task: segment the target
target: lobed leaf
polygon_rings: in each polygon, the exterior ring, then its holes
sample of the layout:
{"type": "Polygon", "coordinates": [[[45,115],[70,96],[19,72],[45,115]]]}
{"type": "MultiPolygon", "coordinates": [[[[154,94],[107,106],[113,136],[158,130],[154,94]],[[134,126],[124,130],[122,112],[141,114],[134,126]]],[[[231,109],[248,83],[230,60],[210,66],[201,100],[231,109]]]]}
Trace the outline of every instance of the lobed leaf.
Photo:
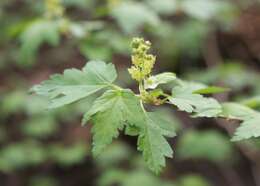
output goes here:
{"type": "Polygon", "coordinates": [[[246,120],[251,118],[255,116],[257,112],[252,109],[251,109],[248,107],[240,104],[229,102],[222,104],[222,112],[220,114],[221,117],[229,118],[231,119],[246,120]]]}
{"type": "Polygon", "coordinates": [[[100,154],[108,144],[110,144],[114,138],[118,137],[119,133],[119,130],[123,130],[124,126],[131,125],[138,125],[140,122],[139,114],[138,113],[142,112],[140,105],[139,100],[132,91],[128,90],[108,90],[99,98],[95,101],[92,107],[84,116],[83,120],[83,124],[91,119],[94,125],[92,129],[92,133],[94,134],[93,141],[93,154],[96,156],[100,154]]]}
{"type": "Polygon", "coordinates": [[[220,116],[233,119],[237,119],[242,121],[241,125],[237,128],[232,139],[232,141],[238,141],[251,138],[254,137],[259,137],[260,135],[260,122],[259,124],[260,118],[260,113],[253,110],[246,106],[235,103],[224,103],[223,106],[223,111],[220,115],[220,116]]]}
{"type": "Polygon", "coordinates": [[[158,114],[150,112],[151,113],[146,113],[144,110],[143,115],[144,113],[143,127],[139,135],[138,140],[138,150],[142,151],[143,152],[143,156],[150,169],[154,171],[155,173],[159,173],[161,170],[165,165],[165,157],[169,157],[170,159],[173,155],[173,152],[170,146],[164,136],[172,137],[176,135],[171,125],[163,120],[163,118],[158,117],[158,114]]]}
{"type": "Polygon", "coordinates": [[[258,114],[251,118],[243,121],[240,126],[240,127],[237,128],[232,139],[232,141],[238,141],[255,137],[255,138],[260,136],[260,114],[258,114]]]}
{"type": "Polygon", "coordinates": [[[89,61],[86,65],[82,70],[73,69],[65,70],[63,74],[58,74],[51,76],[49,80],[43,82],[39,85],[33,86],[32,91],[38,94],[49,98],[50,101],[49,108],[56,108],[64,105],[69,104],[83,98],[87,97],[104,88],[109,86],[116,78],[117,76],[115,68],[113,64],[107,64],[103,62],[99,61],[89,61]]]}
{"type": "Polygon", "coordinates": [[[189,113],[194,113],[196,117],[216,117],[222,110],[221,106],[215,99],[211,98],[203,97],[202,95],[195,93],[194,92],[201,89],[202,85],[198,84],[196,84],[182,83],[172,89],[172,97],[169,98],[170,103],[173,104],[179,108],[180,110],[185,111],[189,113]]]}

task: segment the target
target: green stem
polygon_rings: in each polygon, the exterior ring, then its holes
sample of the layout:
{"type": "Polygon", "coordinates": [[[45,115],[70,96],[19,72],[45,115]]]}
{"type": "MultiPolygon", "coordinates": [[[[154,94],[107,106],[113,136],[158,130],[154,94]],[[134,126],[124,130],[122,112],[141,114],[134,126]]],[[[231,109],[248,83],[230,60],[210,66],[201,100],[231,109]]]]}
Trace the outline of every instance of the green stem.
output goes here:
{"type": "Polygon", "coordinates": [[[140,105],[145,115],[147,114],[142,101],[140,98],[140,105]]]}
{"type": "Polygon", "coordinates": [[[139,86],[140,100],[140,105],[145,115],[146,113],[146,111],[144,107],[142,97],[143,97],[142,94],[143,96],[146,91],[143,84],[143,80],[141,81],[139,81],[139,86]]]}
{"type": "Polygon", "coordinates": [[[114,84],[107,84],[107,85],[115,90],[122,90],[122,88],[114,84]]]}
{"type": "Polygon", "coordinates": [[[140,81],[139,82],[139,91],[141,96],[144,95],[146,95],[147,92],[145,88],[144,87],[144,83],[142,83],[146,80],[144,79],[140,81]]]}
{"type": "Polygon", "coordinates": [[[142,81],[143,80],[139,81],[139,91],[140,93],[144,91],[144,87],[142,81]]]}
{"type": "Polygon", "coordinates": [[[166,97],[162,100],[165,102],[168,100],[169,100],[170,97],[173,97],[171,95],[164,93],[161,95],[166,97]]]}

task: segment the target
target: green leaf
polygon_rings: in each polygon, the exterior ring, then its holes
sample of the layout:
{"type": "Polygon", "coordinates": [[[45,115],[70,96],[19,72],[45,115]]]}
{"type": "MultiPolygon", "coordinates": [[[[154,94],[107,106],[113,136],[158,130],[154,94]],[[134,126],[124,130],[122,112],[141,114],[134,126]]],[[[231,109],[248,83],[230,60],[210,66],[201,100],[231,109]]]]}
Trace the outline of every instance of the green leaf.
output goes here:
{"type": "Polygon", "coordinates": [[[184,88],[185,88],[186,91],[189,92],[193,93],[198,90],[207,88],[208,86],[202,83],[190,81],[186,81],[179,79],[177,79],[178,85],[184,88]]]}
{"type": "Polygon", "coordinates": [[[217,14],[224,8],[229,4],[223,1],[213,0],[185,0],[181,2],[182,9],[189,15],[195,18],[202,20],[208,20],[215,16],[217,14]]]}
{"type": "Polygon", "coordinates": [[[112,9],[111,14],[113,18],[115,18],[121,28],[127,33],[132,33],[137,32],[139,28],[146,24],[148,24],[154,26],[158,25],[159,21],[159,18],[157,14],[151,9],[144,4],[139,2],[126,1],[122,1],[112,9]]]}
{"type": "Polygon", "coordinates": [[[211,86],[204,88],[194,91],[193,93],[200,94],[210,94],[221,93],[229,91],[231,89],[215,86],[211,86]]]}
{"type": "Polygon", "coordinates": [[[179,131],[182,127],[181,121],[180,121],[178,117],[173,114],[172,109],[168,107],[169,108],[163,107],[158,107],[160,108],[156,108],[154,113],[158,115],[158,118],[163,118],[163,121],[168,123],[170,126],[172,131],[179,131]]]}
{"type": "Polygon", "coordinates": [[[260,114],[259,114],[257,115],[256,115],[252,118],[245,120],[241,123],[240,127],[237,128],[234,135],[232,139],[232,141],[238,141],[255,137],[255,138],[260,136],[260,114]]]}
{"type": "Polygon", "coordinates": [[[56,46],[59,42],[60,38],[59,29],[59,25],[57,21],[53,21],[41,19],[33,22],[27,27],[21,35],[21,43],[22,43],[20,51],[20,60],[22,63],[29,64],[33,61],[37,52],[39,48],[43,43],[47,43],[53,46],[56,46]]]}
{"type": "Polygon", "coordinates": [[[260,123],[259,125],[260,117],[260,113],[253,110],[246,106],[234,103],[224,103],[223,106],[223,111],[220,115],[220,116],[232,119],[237,119],[242,121],[241,126],[236,129],[233,139],[232,137],[232,141],[237,141],[247,139],[254,137],[259,137],[260,135],[260,123]]]}
{"type": "Polygon", "coordinates": [[[178,2],[175,0],[162,0],[164,1],[158,0],[145,0],[146,3],[153,9],[157,12],[164,15],[170,15],[174,13],[175,13],[175,12],[178,7],[178,2]]]}
{"type": "Polygon", "coordinates": [[[165,165],[165,157],[169,157],[170,159],[173,155],[173,152],[170,146],[164,136],[173,137],[175,136],[175,131],[174,133],[173,127],[170,123],[166,121],[157,114],[155,113],[148,113],[144,111],[143,113],[144,115],[143,127],[138,138],[138,150],[142,151],[143,152],[143,156],[150,169],[154,171],[155,173],[159,173],[165,165]]]}
{"type": "Polygon", "coordinates": [[[94,135],[93,140],[93,154],[96,156],[100,154],[104,149],[108,145],[112,142],[113,138],[117,138],[119,134],[119,130],[121,130],[127,125],[137,125],[141,120],[138,113],[142,112],[140,105],[139,99],[135,96],[133,92],[129,90],[110,90],[105,92],[102,96],[95,101],[91,109],[84,115],[83,122],[84,123],[91,119],[94,124],[92,131],[94,135]]]}
{"type": "Polygon", "coordinates": [[[155,89],[158,85],[163,84],[164,84],[174,81],[176,79],[176,75],[174,73],[168,72],[164,72],[166,73],[162,73],[154,76],[149,77],[144,83],[146,89],[155,89]]]}
{"type": "Polygon", "coordinates": [[[49,108],[56,108],[76,101],[91,95],[95,93],[103,88],[107,87],[115,80],[117,76],[115,68],[113,64],[107,64],[103,62],[99,61],[89,61],[86,65],[82,70],[73,69],[65,70],[63,74],[57,74],[50,77],[50,80],[45,81],[40,84],[33,87],[32,91],[39,95],[48,97],[50,101],[49,108]]]}
{"type": "Polygon", "coordinates": [[[194,113],[196,117],[214,117],[218,116],[219,113],[221,113],[221,105],[215,100],[216,99],[203,97],[202,95],[193,93],[195,91],[200,89],[200,84],[196,84],[193,86],[190,84],[184,83],[173,88],[172,91],[172,97],[169,99],[170,103],[176,105],[180,110],[185,111],[189,113],[194,113]]]}
{"type": "Polygon", "coordinates": [[[260,96],[254,96],[256,97],[249,98],[242,101],[241,103],[251,108],[254,108],[255,109],[260,107],[260,96]]]}
{"type": "Polygon", "coordinates": [[[172,120],[168,120],[170,119],[166,117],[159,111],[155,112],[150,112],[147,114],[151,117],[150,118],[154,123],[155,124],[159,127],[161,132],[164,136],[170,137],[174,137],[176,136],[175,129],[176,131],[176,127],[172,120]]]}
{"type": "Polygon", "coordinates": [[[222,113],[220,113],[220,116],[231,119],[246,120],[250,119],[255,116],[257,112],[252,109],[251,109],[248,107],[240,104],[229,102],[222,104],[222,113]]]}

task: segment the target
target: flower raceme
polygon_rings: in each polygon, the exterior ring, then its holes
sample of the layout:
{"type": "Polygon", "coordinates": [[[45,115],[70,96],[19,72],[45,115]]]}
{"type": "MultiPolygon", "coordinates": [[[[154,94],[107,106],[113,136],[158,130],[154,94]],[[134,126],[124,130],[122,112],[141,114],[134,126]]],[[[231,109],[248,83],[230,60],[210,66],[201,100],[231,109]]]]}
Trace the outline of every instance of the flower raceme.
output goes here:
{"type": "Polygon", "coordinates": [[[128,70],[132,77],[134,79],[139,82],[145,79],[150,76],[156,60],[156,58],[154,55],[150,54],[148,54],[148,52],[151,47],[151,43],[148,41],[146,41],[142,38],[134,38],[131,45],[132,47],[132,57],[131,55],[132,62],[132,66],[128,70]]]}

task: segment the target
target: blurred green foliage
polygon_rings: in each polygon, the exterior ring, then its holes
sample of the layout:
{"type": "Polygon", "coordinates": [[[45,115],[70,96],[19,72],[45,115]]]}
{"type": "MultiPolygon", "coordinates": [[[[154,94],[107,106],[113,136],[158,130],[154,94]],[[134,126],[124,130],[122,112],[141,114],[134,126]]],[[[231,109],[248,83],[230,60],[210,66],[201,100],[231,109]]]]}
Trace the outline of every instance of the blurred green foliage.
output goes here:
{"type": "MultiPolygon", "coordinates": [[[[86,167],[85,162],[94,162],[94,167],[87,167],[92,171],[99,170],[100,176],[92,178],[102,186],[111,183],[116,182],[124,186],[152,185],[173,186],[210,186],[207,180],[198,174],[190,175],[189,171],[172,176],[168,179],[157,177],[148,172],[139,157],[136,157],[135,150],[122,141],[133,144],[136,140],[121,138],[96,160],[91,160],[89,151],[90,141],[88,135],[89,128],[81,128],[78,116],[87,111],[92,104],[89,100],[50,112],[46,109],[47,101],[40,97],[28,94],[28,88],[55,72],[59,72],[68,67],[79,67],[88,59],[97,59],[116,62],[121,79],[119,83],[125,86],[133,87],[126,72],[122,67],[129,66],[129,41],[132,36],[144,36],[151,39],[156,46],[154,52],[158,54],[158,65],[155,71],[175,71],[180,75],[194,81],[198,81],[212,85],[219,85],[230,88],[230,92],[222,94],[227,97],[227,101],[236,101],[260,111],[259,60],[255,55],[253,68],[251,60],[233,59],[224,52],[222,47],[220,52],[224,54],[216,66],[208,66],[205,61],[205,54],[208,38],[212,33],[218,36],[222,33],[236,35],[236,25],[244,11],[252,6],[256,7],[253,1],[238,0],[238,2],[219,0],[100,0],[61,0],[53,10],[47,8],[45,0],[0,0],[0,136],[0,183],[6,186],[2,178],[14,174],[21,175],[18,181],[21,185],[38,186],[61,186],[61,178],[53,173],[57,166],[62,170],[70,170],[72,176],[75,169],[69,169],[76,165],[86,167]],[[25,173],[32,167],[34,172],[30,175],[25,173]],[[47,175],[41,168],[47,165],[47,175]]],[[[170,145],[177,143],[176,154],[178,164],[179,159],[193,159],[208,160],[216,164],[223,165],[227,159],[232,162],[236,153],[239,160],[240,152],[234,143],[229,142],[227,134],[218,130],[216,124],[214,128],[207,129],[208,125],[197,120],[191,122],[178,113],[173,113],[166,108],[160,111],[163,117],[167,118],[175,124],[175,129],[182,133],[176,140],[170,141],[170,145]],[[193,129],[187,129],[191,125],[193,129]]],[[[250,151],[259,149],[259,138],[248,140],[250,151]]],[[[175,162],[170,161],[165,174],[170,175],[175,171],[175,162]]],[[[88,177],[86,181],[82,185],[87,185],[91,182],[88,177]]],[[[87,176],[84,171],[80,171],[83,176],[87,176]]]]}
{"type": "Polygon", "coordinates": [[[212,161],[216,163],[222,163],[226,161],[231,161],[234,156],[233,151],[232,145],[230,143],[228,138],[222,134],[216,131],[211,130],[205,131],[199,131],[187,130],[180,138],[178,144],[178,148],[177,155],[182,159],[206,159],[212,161]]]}
{"type": "Polygon", "coordinates": [[[138,161],[144,161],[138,157],[131,156],[130,164],[131,168],[129,171],[119,167],[121,161],[127,158],[129,159],[128,154],[123,153],[121,150],[126,147],[126,144],[115,144],[106,151],[98,161],[99,165],[101,160],[107,160],[106,157],[107,155],[112,153],[115,154],[119,154],[121,151],[121,157],[125,156],[124,159],[118,159],[119,163],[115,165],[111,164],[104,166],[102,166],[105,170],[98,180],[98,186],[111,186],[115,184],[121,186],[144,186],[142,185],[156,186],[160,185],[165,186],[212,186],[209,182],[201,176],[188,174],[177,179],[173,180],[160,180],[156,175],[152,174],[145,169],[139,165],[143,165],[138,161]]]}

